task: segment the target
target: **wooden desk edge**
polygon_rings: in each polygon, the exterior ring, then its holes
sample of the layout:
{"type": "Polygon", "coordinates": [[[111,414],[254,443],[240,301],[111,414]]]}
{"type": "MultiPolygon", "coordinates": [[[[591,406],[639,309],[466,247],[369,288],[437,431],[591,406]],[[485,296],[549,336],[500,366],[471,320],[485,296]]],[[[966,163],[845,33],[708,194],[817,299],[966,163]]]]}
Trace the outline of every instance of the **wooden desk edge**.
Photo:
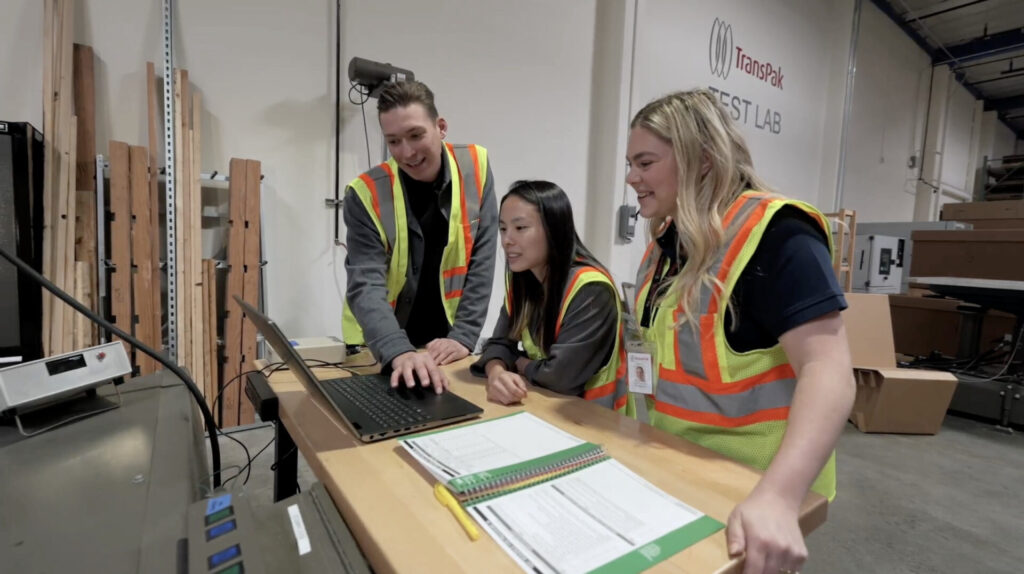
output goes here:
{"type": "MultiPolygon", "coordinates": [[[[293,418],[291,410],[283,408],[286,402],[290,404],[302,404],[289,401],[282,401],[278,419],[289,428],[295,443],[313,470],[316,477],[324,484],[359,543],[360,547],[376,571],[383,572],[396,571],[396,565],[389,558],[377,538],[370,533],[359,513],[334,481],[322,479],[330,474],[322,458],[325,454],[336,452],[336,449],[317,450],[302,424],[293,418]]],[[[799,522],[805,537],[822,525],[827,520],[828,502],[826,498],[816,493],[810,492],[801,506],[799,522]]],[[[299,383],[278,381],[271,383],[276,393],[299,393],[308,396],[304,388],[299,383]]],[[[714,572],[726,573],[741,572],[743,564],[743,557],[731,559],[714,572]]],[[[335,413],[320,409],[332,419],[336,417],[335,413]]],[[[463,360],[451,366],[456,369],[462,366],[463,360]]],[[[724,529],[712,537],[725,536],[724,529]]],[[[337,426],[344,426],[340,421],[332,420],[337,426]]],[[[257,367],[266,366],[260,361],[256,361],[257,367]]],[[[335,376],[334,372],[327,376],[335,376]]],[[[345,375],[342,371],[340,377],[345,375]]]]}

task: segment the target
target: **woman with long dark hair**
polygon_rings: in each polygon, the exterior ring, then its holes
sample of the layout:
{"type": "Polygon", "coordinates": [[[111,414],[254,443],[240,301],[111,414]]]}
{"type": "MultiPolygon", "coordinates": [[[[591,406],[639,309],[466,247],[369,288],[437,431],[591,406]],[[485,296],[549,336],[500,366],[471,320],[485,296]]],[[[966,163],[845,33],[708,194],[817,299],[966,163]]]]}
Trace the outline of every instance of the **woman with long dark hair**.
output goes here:
{"type": "Polygon", "coordinates": [[[624,357],[620,324],[621,305],[617,290],[608,272],[585,247],[576,233],[570,201],[562,189],[548,181],[516,181],[501,201],[499,223],[501,242],[507,261],[505,302],[492,337],[485,345],[480,360],[471,367],[474,374],[487,377],[488,400],[504,404],[518,403],[526,398],[532,384],[564,394],[582,396],[615,409],[625,408],[624,357]]]}

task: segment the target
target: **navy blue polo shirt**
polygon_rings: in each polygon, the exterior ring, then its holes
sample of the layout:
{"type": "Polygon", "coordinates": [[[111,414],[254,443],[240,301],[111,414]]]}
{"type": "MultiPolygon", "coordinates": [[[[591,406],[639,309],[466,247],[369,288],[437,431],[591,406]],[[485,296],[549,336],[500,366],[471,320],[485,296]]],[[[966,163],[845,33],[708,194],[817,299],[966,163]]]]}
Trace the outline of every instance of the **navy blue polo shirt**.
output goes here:
{"type": "MultiPolygon", "coordinates": [[[[824,231],[805,211],[792,206],[783,206],[772,218],[750,261],[741,273],[732,298],[736,319],[735,329],[732,324],[732,314],[726,314],[726,339],[734,351],[741,352],[772,347],[777,344],[780,336],[793,328],[830,313],[845,309],[847,304],[834,273],[824,231]]],[[[657,270],[662,268],[664,260],[675,261],[663,278],[655,277],[651,293],[660,286],[667,286],[669,280],[685,263],[685,255],[678,255],[675,225],[670,227],[658,240],[662,252],[657,270]]],[[[642,324],[649,327],[654,297],[649,297],[643,313],[642,324]]]]}

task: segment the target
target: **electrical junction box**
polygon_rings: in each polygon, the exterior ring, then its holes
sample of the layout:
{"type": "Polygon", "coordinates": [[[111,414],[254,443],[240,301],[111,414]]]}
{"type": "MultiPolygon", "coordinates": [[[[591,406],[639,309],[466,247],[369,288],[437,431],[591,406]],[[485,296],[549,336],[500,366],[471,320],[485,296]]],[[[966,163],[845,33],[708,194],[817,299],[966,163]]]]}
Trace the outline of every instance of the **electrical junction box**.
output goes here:
{"type": "Polygon", "coordinates": [[[904,251],[906,240],[898,237],[879,235],[858,236],[856,242],[856,251],[854,261],[853,291],[863,293],[894,294],[900,293],[903,268],[904,251]]]}
{"type": "Polygon", "coordinates": [[[620,205],[618,212],[618,232],[619,238],[626,242],[630,242],[633,238],[635,234],[637,209],[629,205],[620,205]]]}
{"type": "MultiPolygon", "coordinates": [[[[332,336],[318,337],[288,339],[292,346],[304,360],[321,361],[325,363],[340,363],[344,361],[346,356],[346,350],[344,342],[339,338],[332,336]]],[[[282,362],[281,358],[268,345],[268,361],[273,362],[282,362]]]]}

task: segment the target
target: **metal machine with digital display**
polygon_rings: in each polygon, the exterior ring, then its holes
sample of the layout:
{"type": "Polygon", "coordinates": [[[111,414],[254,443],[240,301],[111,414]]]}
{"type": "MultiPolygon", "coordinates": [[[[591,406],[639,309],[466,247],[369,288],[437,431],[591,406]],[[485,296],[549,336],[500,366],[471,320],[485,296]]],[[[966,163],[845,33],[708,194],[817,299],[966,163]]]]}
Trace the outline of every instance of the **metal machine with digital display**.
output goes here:
{"type": "MultiPolygon", "coordinates": [[[[22,415],[54,403],[60,400],[95,388],[131,373],[132,371],[124,345],[117,341],[77,351],[0,369],[0,414],[15,416],[20,431],[27,436],[100,411],[76,413],[57,422],[44,425],[40,428],[33,430],[22,424],[22,415]]],[[[120,403],[108,403],[102,410],[115,407],[120,403]]]]}
{"type": "Polygon", "coordinates": [[[193,574],[256,574],[286,572],[297,574],[332,572],[344,574],[369,574],[370,570],[353,537],[323,485],[317,481],[307,490],[271,505],[256,505],[248,493],[226,491],[192,504],[187,510],[187,544],[181,546],[185,548],[187,567],[180,565],[178,571],[193,574]]]}

